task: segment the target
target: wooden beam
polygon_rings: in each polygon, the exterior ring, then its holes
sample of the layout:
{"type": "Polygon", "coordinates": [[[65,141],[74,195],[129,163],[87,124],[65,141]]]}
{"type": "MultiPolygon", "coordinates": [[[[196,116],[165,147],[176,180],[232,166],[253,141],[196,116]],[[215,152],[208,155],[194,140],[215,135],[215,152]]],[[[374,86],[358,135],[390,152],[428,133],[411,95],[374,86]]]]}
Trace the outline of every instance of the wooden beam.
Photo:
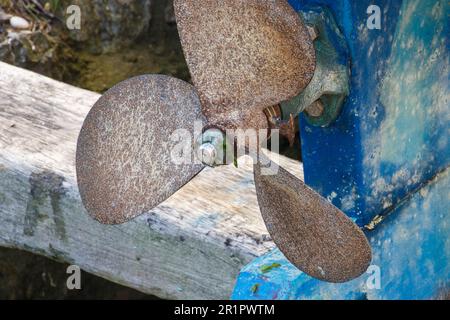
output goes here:
{"type": "MultiPolygon", "coordinates": [[[[112,226],[103,225],[90,218],[83,207],[77,189],[74,164],[77,136],[87,112],[99,97],[97,93],[86,91],[4,63],[0,63],[0,246],[19,248],[77,265],[86,271],[116,282],[162,298],[187,299],[226,299],[230,297],[237,274],[244,265],[274,247],[260,216],[255,193],[251,166],[239,162],[241,167],[227,166],[205,170],[168,200],[149,212],[125,224],[112,226]]],[[[302,178],[302,169],[298,162],[281,157],[280,164],[302,178]]]]}

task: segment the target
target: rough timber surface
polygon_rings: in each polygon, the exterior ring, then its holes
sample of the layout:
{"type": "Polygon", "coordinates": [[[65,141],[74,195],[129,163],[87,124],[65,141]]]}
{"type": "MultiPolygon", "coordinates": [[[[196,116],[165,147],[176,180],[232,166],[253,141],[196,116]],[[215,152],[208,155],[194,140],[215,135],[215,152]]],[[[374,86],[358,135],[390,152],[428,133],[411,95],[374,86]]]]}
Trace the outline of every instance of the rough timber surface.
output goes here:
{"type": "MultiPolygon", "coordinates": [[[[77,137],[84,118],[100,95],[80,89],[4,63],[0,63],[0,246],[18,248],[77,265],[86,271],[119,283],[162,298],[187,299],[226,299],[230,297],[239,270],[253,259],[264,254],[274,247],[262,220],[257,203],[251,165],[241,164],[238,169],[232,165],[203,171],[168,200],[149,212],[121,225],[103,225],[89,217],[81,202],[76,184],[75,167],[75,150],[77,137]]],[[[302,178],[302,169],[298,162],[281,157],[281,165],[302,178]]]]}

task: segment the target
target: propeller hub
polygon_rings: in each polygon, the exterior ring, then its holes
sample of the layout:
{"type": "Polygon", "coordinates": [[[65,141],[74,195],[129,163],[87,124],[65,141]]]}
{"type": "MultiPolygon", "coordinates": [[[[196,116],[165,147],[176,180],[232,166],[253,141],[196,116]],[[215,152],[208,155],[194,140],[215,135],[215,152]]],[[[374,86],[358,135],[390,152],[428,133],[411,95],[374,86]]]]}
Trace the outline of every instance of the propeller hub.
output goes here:
{"type": "Polygon", "coordinates": [[[216,162],[217,156],[217,151],[215,146],[211,143],[203,143],[199,148],[199,155],[201,158],[202,163],[208,166],[214,166],[216,162]]]}
{"type": "Polygon", "coordinates": [[[213,167],[226,164],[227,162],[227,153],[232,149],[226,147],[230,144],[227,143],[226,135],[220,129],[216,128],[211,128],[204,131],[197,139],[195,148],[197,158],[204,164],[208,166],[213,167]]]}

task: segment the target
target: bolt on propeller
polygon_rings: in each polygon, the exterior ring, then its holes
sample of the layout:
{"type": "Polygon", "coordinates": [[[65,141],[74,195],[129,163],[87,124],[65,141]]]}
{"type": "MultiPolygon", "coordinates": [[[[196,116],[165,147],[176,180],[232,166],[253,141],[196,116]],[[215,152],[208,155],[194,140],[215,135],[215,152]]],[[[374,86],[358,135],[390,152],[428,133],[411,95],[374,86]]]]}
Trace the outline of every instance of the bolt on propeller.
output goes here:
{"type": "Polygon", "coordinates": [[[225,134],[220,130],[216,128],[210,128],[203,132],[197,139],[195,146],[196,151],[195,153],[198,159],[204,164],[211,167],[222,165],[227,163],[227,156],[228,158],[227,152],[229,143],[227,141],[225,134]]]}

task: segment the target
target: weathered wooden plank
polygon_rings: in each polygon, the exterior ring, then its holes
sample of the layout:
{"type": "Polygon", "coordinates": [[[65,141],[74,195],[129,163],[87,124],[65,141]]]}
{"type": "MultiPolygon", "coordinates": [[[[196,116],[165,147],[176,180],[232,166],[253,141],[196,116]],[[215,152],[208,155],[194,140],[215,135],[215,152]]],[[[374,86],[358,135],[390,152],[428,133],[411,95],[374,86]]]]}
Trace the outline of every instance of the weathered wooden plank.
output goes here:
{"type": "MultiPolygon", "coordinates": [[[[163,298],[229,298],[236,278],[241,267],[255,257],[265,253],[274,246],[261,219],[254,189],[251,166],[241,163],[239,167],[227,166],[214,169],[206,169],[168,200],[150,212],[122,225],[110,226],[100,224],[89,217],[82,205],[77,190],[74,165],[76,141],[83,119],[99,95],[0,62],[0,245],[24,249],[53,258],[76,264],[87,271],[111,280],[163,298]]],[[[301,166],[297,162],[281,157],[280,164],[302,178],[301,166]]]]}

